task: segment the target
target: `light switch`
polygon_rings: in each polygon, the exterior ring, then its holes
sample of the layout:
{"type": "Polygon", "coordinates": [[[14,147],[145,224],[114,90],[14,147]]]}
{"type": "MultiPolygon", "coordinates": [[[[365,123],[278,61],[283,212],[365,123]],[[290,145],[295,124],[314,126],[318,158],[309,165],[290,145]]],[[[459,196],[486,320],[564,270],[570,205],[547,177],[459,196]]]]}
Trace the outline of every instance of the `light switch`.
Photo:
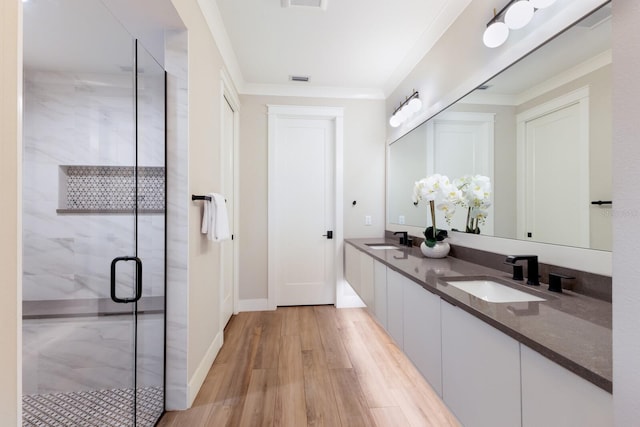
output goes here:
{"type": "Polygon", "coordinates": [[[365,216],[365,225],[372,225],[372,217],[370,215],[366,215],[368,216],[365,216]]]}
{"type": "Polygon", "coordinates": [[[398,223],[402,225],[403,224],[405,224],[405,217],[404,215],[400,215],[398,221],[398,223]]]}

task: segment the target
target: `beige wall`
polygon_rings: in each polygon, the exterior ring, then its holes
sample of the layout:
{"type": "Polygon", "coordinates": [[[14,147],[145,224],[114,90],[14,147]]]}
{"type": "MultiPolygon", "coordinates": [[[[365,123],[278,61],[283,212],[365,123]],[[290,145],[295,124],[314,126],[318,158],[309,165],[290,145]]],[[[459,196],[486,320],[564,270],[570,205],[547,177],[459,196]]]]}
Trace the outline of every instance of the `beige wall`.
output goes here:
{"type": "Polygon", "coordinates": [[[267,141],[267,104],[276,105],[327,106],[344,108],[344,238],[382,236],[385,224],[384,207],[385,181],[385,131],[384,100],[358,100],[256,96],[242,96],[240,116],[240,206],[239,219],[241,233],[239,237],[240,257],[239,300],[267,299],[267,141]],[[372,226],[364,226],[365,215],[372,215],[372,226]],[[354,199],[358,204],[352,206],[354,199]]]}
{"type": "Polygon", "coordinates": [[[20,375],[21,311],[21,238],[20,203],[21,168],[21,126],[20,107],[22,87],[21,28],[21,2],[3,0],[0,4],[0,194],[1,198],[0,215],[0,271],[2,275],[0,282],[0,364],[0,417],[3,425],[9,426],[18,425],[20,410],[20,402],[18,397],[21,393],[20,375]]]}
{"type": "MultiPolygon", "coordinates": [[[[220,183],[220,155],[220,71],[223,66],[221,56],[200,10],[196,0],[174,1],[173,3],[188,30],[189,110],[189,151],[188,155],[189,171],[189,194],[183,196],[188,199],[191,194],[203,194],[218,190],[220,183]]],[[[202,203],[191,203],[188,221],[189,246],[188,275],[189,280],[188,317],[188,377],[190,382],[194,380],[194,376],[207,356],[208,351],[221,329],[219,318],[219,293],[220,285],[219,244],[209,241],[200,232],[202,209],[202,203]]]]}

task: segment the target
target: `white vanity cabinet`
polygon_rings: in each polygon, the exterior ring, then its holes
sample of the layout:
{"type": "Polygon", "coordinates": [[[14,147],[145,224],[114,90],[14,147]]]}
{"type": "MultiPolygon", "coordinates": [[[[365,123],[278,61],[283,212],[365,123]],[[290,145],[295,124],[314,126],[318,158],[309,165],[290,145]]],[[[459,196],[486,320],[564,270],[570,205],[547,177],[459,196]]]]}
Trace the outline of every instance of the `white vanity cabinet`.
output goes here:
{"type": "Polygon", "coordinates": [[[386,330],[393,339],[398,347],[403,350],[404,348],[404,301],[403,294],[404,282],[408,279],[390,268],[387,268],[387,326],[386,330]]]}
{"type": "Polygon", "coordinates": [[[374,306],[373,313],[376,319],[385,330],[387,329],[387,267],[379,261],[374,260],[374,306]]]}
{"type": "Polygon", "coordinates": [[[554,426],[573,427],[605,427],[613,425],[612,395],[538,353],[521,343],[522,410],[522,427],[554,426]]]}
{"type": "Polygon", "coordinates": [[[477,317],[447,302],[417,283],[348,243],[345,247],[345,277],[368,307],[369,311],[385,329],[443,400],[462,424],[468,427],[545,427],[549,426],[576,427],[607,427],[613,425],[612,395],[524,345],[477,317]]]}
{"type": "Polygon", "coordinates": [[[370,311],[373,312],[374,300],[374,259],[370,256],[362,252],[350,245],[345,245],[345,257],[344,270],[345,278],[350,285],[370,311]]]}
{"type": "Polygon", "coordinates": [[[344,274],[346,280],[357,294],[360,295],[360,275],[361,277],[360,268],[360,260],[361,252],[357,249],[351,245],[346,244],[344,252],[344,274]]]}
{"type": "MultiPolygon", "coordinates": [[[[519,343],[510,337],[459,308],[441,299],[442,352],[442,395],[444,401],[464,426],[471,427],[512,427],[521,425],[520,384],[520,356],[519,343]]],[[[561,424],[551,423],[544,426],[561,424]]]]}
{"type": "Polygon", "coordinates": [[[404,351],[409,358],[437,393],[442,397],[441,342],[441,326],[440,297],[426,290],[420,285],[411,280],[404,278],[403,297],[404,315],[403,319],[404,329],[404,351]]]}
{"type": "Polygon", "coordinates": [[[366,254],[361,252],[360,253],[360,288],[358,294],[370,312],[373,313],[374,299],[374,259],[366,254]]]}

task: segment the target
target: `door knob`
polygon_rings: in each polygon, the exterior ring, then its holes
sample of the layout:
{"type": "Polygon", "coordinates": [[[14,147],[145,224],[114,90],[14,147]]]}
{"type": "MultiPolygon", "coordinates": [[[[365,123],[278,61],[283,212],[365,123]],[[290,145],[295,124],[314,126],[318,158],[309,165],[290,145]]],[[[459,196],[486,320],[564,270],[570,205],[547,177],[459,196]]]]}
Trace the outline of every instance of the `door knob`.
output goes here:
{"type": "Polygon", "coordinates": [[[330,230],[326,232],[328,233],[322,236],[325,237],[327,237],[327,239],[332,239],[333,237],[333,232],[334,231],[330,230]]]}

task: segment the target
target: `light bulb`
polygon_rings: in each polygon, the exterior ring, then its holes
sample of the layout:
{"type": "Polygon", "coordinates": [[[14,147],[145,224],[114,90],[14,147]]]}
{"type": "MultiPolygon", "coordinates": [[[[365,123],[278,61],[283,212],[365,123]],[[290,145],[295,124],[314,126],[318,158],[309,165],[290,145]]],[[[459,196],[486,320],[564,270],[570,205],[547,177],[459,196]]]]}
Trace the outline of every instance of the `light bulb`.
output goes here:
{"type": "Polygon", "coordinates": [[[505,23],[509,28],[514,30],[522,28],[530,22],[534,14],[534,6],[527,0],[521,0],[512,4],[507,11],[505,15],[505,23]]]}
{"type": "Polygon", "coordinates": [[[486,29],[483,36],[483,41],[486,46],[490,48],[494,48],[499,46],[503,44],[507,39],[509,34],[509,29],[505,23],[497,21],[493,23],[488,27],[486,29]]]}
{"type": "Polygon", "coordinates": [[[548,7],[552,5],[555,1],[556,0],[530,0],[530,2],[533,6],[534,8],[539,9],[543,9],[548,7]]]}
{"type": "Polygon", "coordinates": [[[389,121],[390,126],[394,128],[398,127],[401,123],[401,122],[395,113],[394,115],[392,115],[389,121]]]}
{"type": "Polygon", "coordinates": [[[408,103],[404,105],[401,110],[404,116],[404,120],[406,120],[410,118],[413,114],[414,113],[411,108],[410,108],[408,103]]]}
{"type": "Polygon", "coordinates": [[[412,113],[416,113],[421,110],[422,106],[422,102],[418,97],[414,97],[409,101],[408,105],[412,113]]]}

